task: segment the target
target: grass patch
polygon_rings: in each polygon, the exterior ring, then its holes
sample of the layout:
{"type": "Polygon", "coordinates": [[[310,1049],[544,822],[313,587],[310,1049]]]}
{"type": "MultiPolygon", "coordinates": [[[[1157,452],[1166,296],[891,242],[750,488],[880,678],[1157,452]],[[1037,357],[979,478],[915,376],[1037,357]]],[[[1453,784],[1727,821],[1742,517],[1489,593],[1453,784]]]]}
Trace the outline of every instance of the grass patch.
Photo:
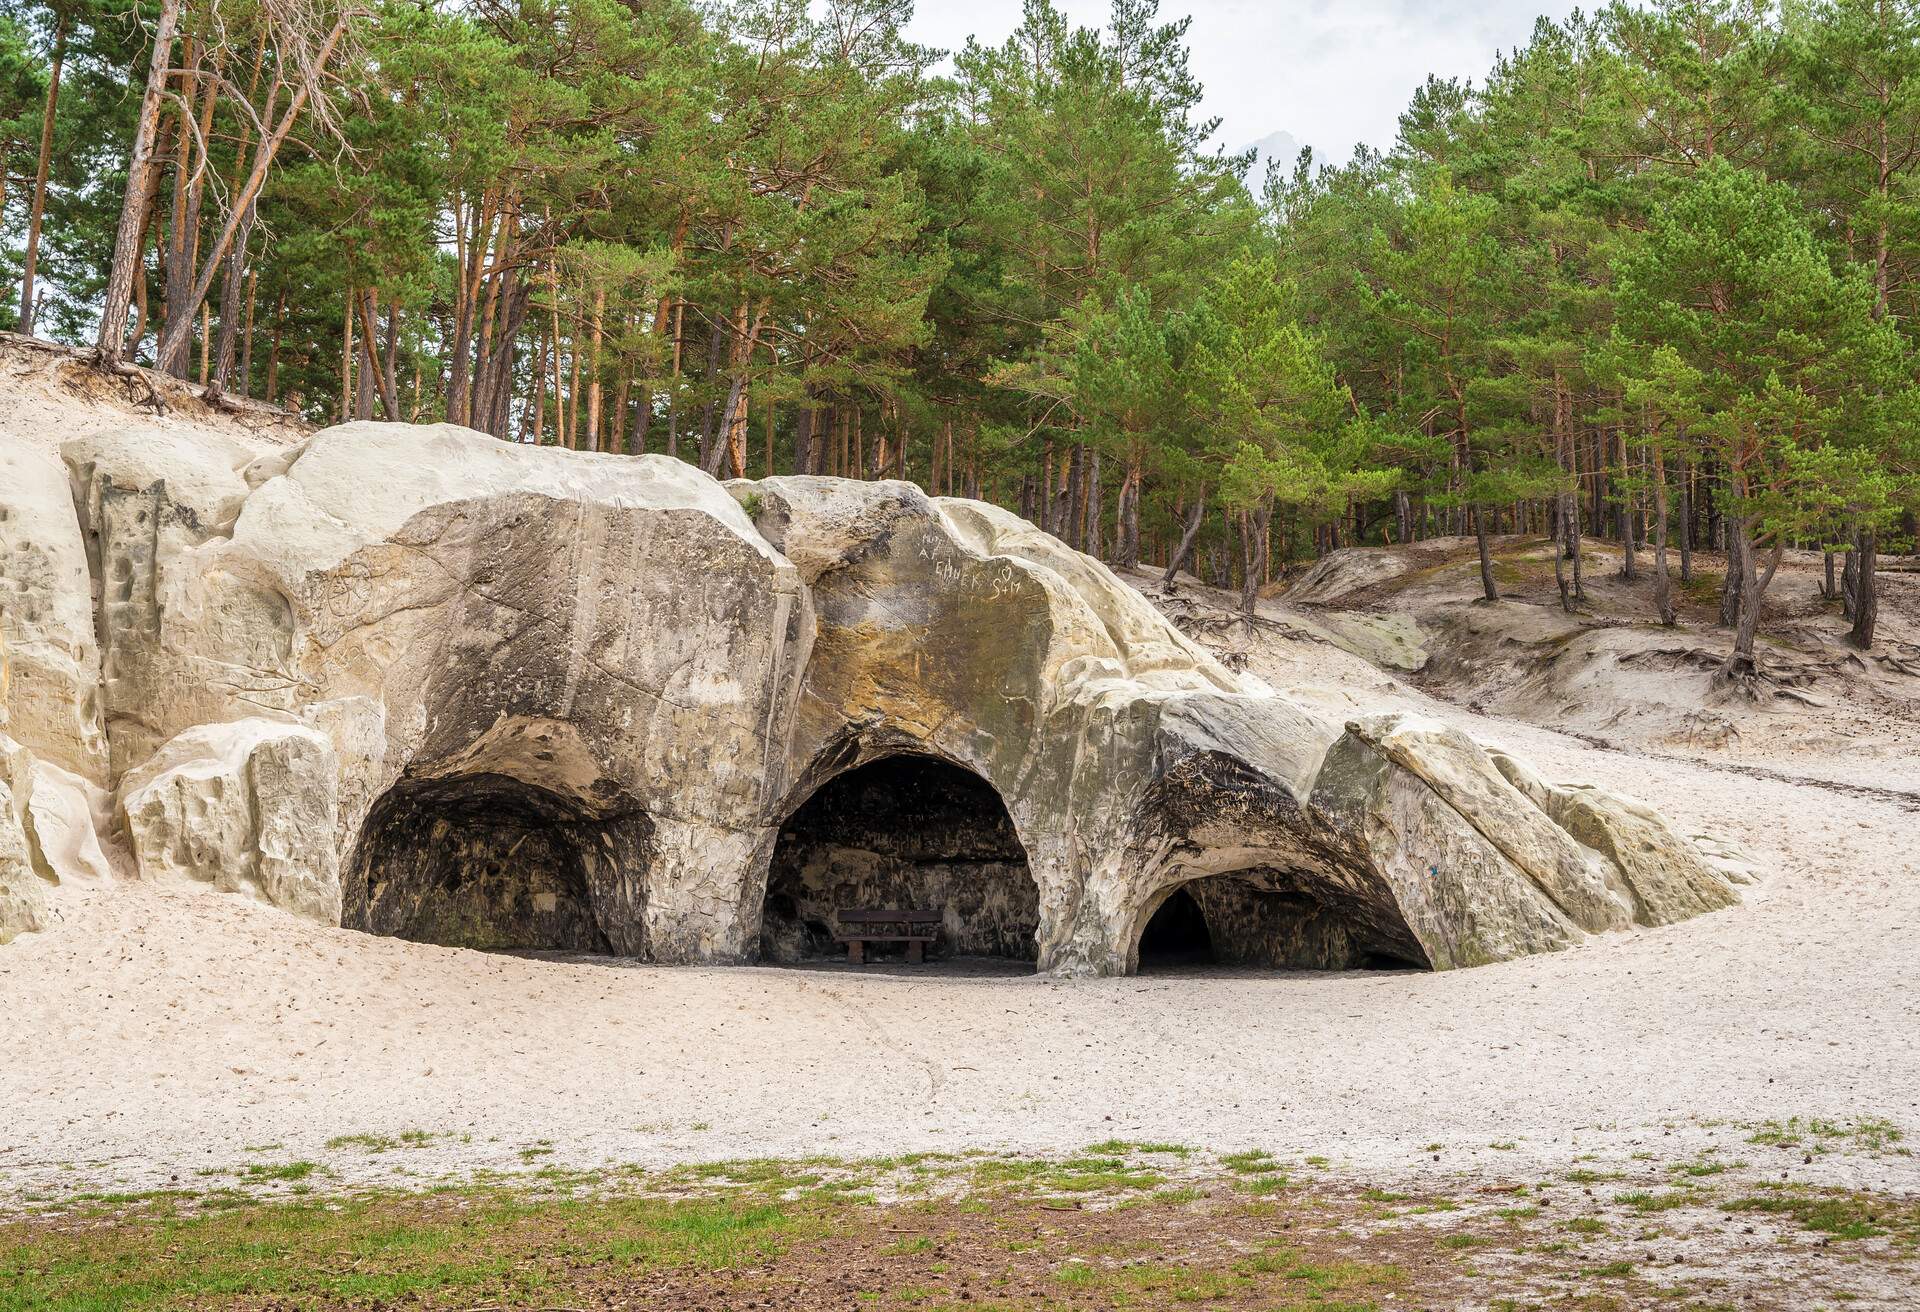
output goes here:
{"type": "Polygon", "coordinates": [[[241,1174],[249,1180],[263,1180],[292,1182],[304,1180],[315,1172],[317,1168],[315,1163],[308,1161],[298,1161],[274,1165],[248,1164],[241,1174]]]}
{"type": "Polygon", "coordinates": [[[1120,1157],[1137,1154],[1141,1155],[1156,1154],[1174,1155],[1183,1158],[1190,1156],[1195,1150],[1189,1146],[1175,1143],[1130,1141],[1115,1139],[1108,1139],[1089,1146],[1085,1151],[1086,1155],[1100,1157],[1120,1157]]]}
{"type": "Polygon", "coordinates": [[[1768,1121],[1761,1124],[1747,1141],[1757,1145],[1784,1148],[1801,1148],[1814,1153],[1824,1152],[1847,1145],[1857,1151],[1882,1152],[1891,1149],[1903,1139],[1903,1131],[1885,1118],[1869,1118],[1847,1121],[1792,1117],[1785,1121],[1768,1121]]]}
{"type": "Polygon", "coordinates": [[[1157,1191],[1152,1196],[1152,1201],[1169,1206],[1185,1205],[1207,1197],[1206,1190],[1191,1186],[1181,1186],[1157,1191]]]}
{"type": "Polygon", "coordinates": [[[1819,1190],[1803,1187],[1780,1187],[1767,1193],[1740,1198],[1725,1204],[1728,1212],[1753,1212],[1783,1216],[1801,1228],[1842,1240],[1857,1240],[1893,1234],[1903,1247],[1920,1246],[1920,1204],[1905,1203],[1844,1190],[1819,1190]]]}
{"type": "Polygon", "coordinates": [[[7,1312],[128,1312],[236,1302],[385,1304],[458,1300],[534,1305],[560,1254],[615,1264],[722,1269],[765,1260],[806,1229],[807,1217],[737,1199],[573,1201],[470,1190],[457,1197],[383,1196],[251,1206],[186,1215],[171,1209],[105,1226],[24,1233],[21,1227],[0,1227],[0,1308],[7,1312]]]}
{"type": "Polygon", "coordinates": [[[1622,1260],[1595,1267],[1583,1269],[1580,1274],[1585,1277],[1619,1279],[1632,1276],[1636,1268],[1632,1261],[1622,1260]]]}
{"type": "Polygon", "coordinates": [[[425,1146],[431,1139],[431,1133],[422,1130],[409,1129],[392,1136],[381,1134],[364,1133],[338,1136],[327,1141],[326,1148],[336,1151],[351,1149],[371,1153],[382,1153],[404,1148],[415,1148],[425,1146]]]}
{"type": "Polygon", "coordinates": [[[1225,1155],[1219,1159],[1221,1165],[1234,1173],[1253,1174],[1272,1172],[1277,1166],[1277,1159],[1269,1151],[1253,1149],[1225,1155]]]}
{"type": "Polygon", "coordinates": [[[1701,1200],[1700,1196],[1688,1190],[1678,1189],[1662,1193],[1654,1193],[1643,1191],[1629,1191],[1615,1196],[1614,1201],[1617,1205],[1629,1207],[1639,1214],[1653,1214],[1698,1204],[1701,1200]]]}

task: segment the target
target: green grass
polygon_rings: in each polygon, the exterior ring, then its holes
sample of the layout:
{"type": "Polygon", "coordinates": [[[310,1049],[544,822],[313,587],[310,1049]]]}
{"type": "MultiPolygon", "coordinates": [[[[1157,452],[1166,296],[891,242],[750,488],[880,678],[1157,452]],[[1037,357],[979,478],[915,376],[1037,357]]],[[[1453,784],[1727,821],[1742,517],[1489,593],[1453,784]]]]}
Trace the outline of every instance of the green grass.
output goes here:
{"type": "Polygon", "coordinates": [[[336,1301],[375,1304],[446,1296],[486,1288],[509,1302],[535,1303],[549,1264],[524,1260],[529,1253],[573,1252],[590,1261],[716,1270],[766,1260],[805,1228],[807,1218],[774,1206],[733,1199],[575,1201],[474,1191],[454,1210],[419,1199],[367,1198],[253,1205],[190,1216],[165,1207],[141,1219],[104,1227],[49,1232],[22,1238],[0,1228],[0,1312],[128,1312],[234,1300],[336,1301]]]}
{"type": "Polygon", "coordinates": [[[1765,1193],[1740,1198],[1725,1204],[1728,1212],[1751,1212],[1784,1216],[1802,1228],[1842,1240],[1857,1240],[1892,1234],[1903,1248],[1920,1247],[1920,1204],[1907,1203],[1841,1190],[1817,1190],[1802,1186],[1776,1186],[1765,1193]]]}
{"type": "Polygon", "coordinates": [[[1663,1193],[1654,1193],[1643,1191],[1630,1191],[1615,1196],[1614,1202],[1619,1205],[1632,1208],[1636,1213],[1651,1214],[1697,1205],[1703,1201],[1702,1196],[1688,1190],[1676,1189],[1663,1193]]]}
{"type": "Polygon", "coordinates": [[[249,1180],[303,1181],[317,1169],[316,1164],[308,1161],[297,1161],[275,1165],[250,1164],[243,1168],[243,1176],[249,1180]]]}
{"type": "Polygon", "coordinates": [[[1184,1205],[1208,1197],[1205,1190],[1191,1186],[1180,1186],[1159,1190],[1152,1195],[1152,1201],[1165,1205],[1173,1206],[1184,1205]]]}
{"type": "Polygon", "coordinates": [[[1190,1146],[1174,1143],[1129,1141],[1116,1139],[1109,1139],[1089,1146],[1085,1151],[1087,1155],[1111,1157],[1138,1154],[1161,1154],[1178,1156],[1184,1158],[1195,1152],[1190,1146]]]}
{"type": "Polygon", "coordinates": [[[1278,1163],[1273,1154],[1264,1150],[1252,1149],[1224,1155],[1219,1159],[1221,1165],[1234,1172],[1251,1174],[1266,1173],[1275,1169],[1278,1163]]]}
{"type": "Polygon", "coordinates": [[[327,1141],[326,1148],[337,1151],[351,1149],[373,1153],[382,1153],[403,1148],[415,1148],[424,1146],[433,1138],[428,1132],[416,1129],[409,1129],[392,1136],[381,1134],[363,1133],[338,1136],[327,1141]]]}
{"type": "Polygon", "coordinates": [[[1240,1192],[1262,1197],[1281,1192],[1289,1187],[1289,1180],[1284,1174],[1274,1173],[1267,1173],[1243,1177],[1235,1182],[1235,1189],[1240,1192]]]}
{"type": "Polygon", "coordinates": [[[1800,1147],[1817,1154],[1841,1146],[1851,1146],[1854,1150],[1875,1153],[1891,1150],[1905,1152],[1894,1147],[1904,1136],[1898,1127],[1884,1118],[1868,1118],[1846,1121],[1794,1117],[1784,1121],[1768,1121],[1761,1124],[1749,1138],[1749,1142],[1757,1145],[1786,1148],[1800,1147]]]}

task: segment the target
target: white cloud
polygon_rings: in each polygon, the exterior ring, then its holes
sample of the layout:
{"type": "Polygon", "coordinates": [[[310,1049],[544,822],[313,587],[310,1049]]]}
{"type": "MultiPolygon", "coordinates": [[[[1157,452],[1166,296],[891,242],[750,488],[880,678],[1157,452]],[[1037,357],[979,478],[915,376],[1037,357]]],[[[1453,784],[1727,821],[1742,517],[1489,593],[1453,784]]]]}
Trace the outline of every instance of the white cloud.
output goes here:
{"type": "MultiPolygon", "coordinates": [[[[1384,148],[1392,142],[1400,113],[1428,73],[1476,81],[1484,77],[1497,51],[1525,43],[1540,12],[1560,19],[1575,7],[1569,0],[1440,0],[1439,4],[1410,0],[1193,0],[1187,5],[1163,0],[1162,17],[1194,16],[1188,35],[1194,71],[1206,86],[1205,113],[1221,117],[1220,142],[1239,150],[1279,131],[1312,148],[1321,159],[1345,160],[1358,142],[1384,148]]],[[[988,44],[1000,43],[1020,21],[1020,0],[970,0],[965,5],[923,2],[909,32],[926,44],[954,50],[972,33],[988,44]]],[[[1109,8],[1105,0],[1055,0],[1071,19],[1086,26],[1102,22],[1109,8]]]]}

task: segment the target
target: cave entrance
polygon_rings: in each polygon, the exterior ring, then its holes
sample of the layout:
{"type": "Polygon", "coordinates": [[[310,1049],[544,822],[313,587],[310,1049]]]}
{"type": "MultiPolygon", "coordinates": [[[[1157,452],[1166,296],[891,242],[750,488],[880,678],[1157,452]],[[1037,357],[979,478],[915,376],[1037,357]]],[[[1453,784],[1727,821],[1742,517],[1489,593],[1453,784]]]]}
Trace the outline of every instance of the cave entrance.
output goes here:
{"type": "Polygon", "coordinates": [[[591,805],[504,775],[481,773],[436,779],[402,778],[372,806],[350,860],[342,924],[350,928],[422,942],[479,949],[638,953],[653,825],[639,808],[591,805]]]}
{"type": "Polygon", "coordinates": [[[1343,885],[1314,873],[1273,868],[1256,868],[1191,879],[1177,886],[1144,922],[1137,944],[1135,961],[1138,971],[1210,965],[1321,970],[1430,969],[1424,953],[1400,917],[1346,890],[1343,885]]]}
{"type": "Polygon", "coordinates": [[[1212,940],[1205,917],[1188,888],[1182,887],[1175,890],[1153,914],[1142,933],[1139,948],[1139,967],[1141,971],[1209,964],[1215,960],[1212,940]]]}
{"type": "Polygon", "coordinates": [[[1037,956],[1038,894],[1023,846],[998,792],[980,776],[938,758],[897,754],[867,763],[830,779],[790,816],[781,830],[770,862],[760,941],[761,960],[788,964],[845,953],[833,935],[838,911],[868,908],[941,911],[942,925],[930,957],[988,957],[1032,962],[1037,956]]]}

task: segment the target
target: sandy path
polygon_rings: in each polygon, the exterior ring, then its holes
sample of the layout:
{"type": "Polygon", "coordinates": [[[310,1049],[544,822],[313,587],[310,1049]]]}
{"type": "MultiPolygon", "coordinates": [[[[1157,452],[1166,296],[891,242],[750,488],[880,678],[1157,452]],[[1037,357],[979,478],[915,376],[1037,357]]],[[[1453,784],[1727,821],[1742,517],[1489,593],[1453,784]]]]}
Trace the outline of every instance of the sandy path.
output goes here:
{"type": "MultiPolygon", "coordinates": [[[[1560,777],[1587,777],[1651,797],[1681,822],[1745,818],[1728,828],[1770,867],[1768,883],[1743,908],[1550,956],[1452,974],[1225,974],[1073,982],[965,972],[761,968],[681,969],[480,955],[327,929],[199,888],[126,886],[74,902],[62,932],[24,937],[0,955],[0,1191],[15,1193],[95,1182],[135,1188],[246,1159],[247,1146],[325,1162],[345,1177],[499,1167],[984,1147],[1066,1151],[1112,1135],[1318,1155],[1378,1174],[1549,1169],[1582,1154],[1671,1156],[1744,1143],[1750,1123],[1793,1116],[1883,1117],[1920,1132],[1920,904],[1915,815],[1893,803],[1600,751],[1551,733],[1469,716],[1475,732],[1505,739],[1560,777]],[[331,1137],[432,1131],[427,1148],[372,1156],[325,1147],[331,1137]]],[[[1915,1158],[1886,1156],[1801,1170],[1887,1187],[1920,1188],[1915,1158]]]]}

